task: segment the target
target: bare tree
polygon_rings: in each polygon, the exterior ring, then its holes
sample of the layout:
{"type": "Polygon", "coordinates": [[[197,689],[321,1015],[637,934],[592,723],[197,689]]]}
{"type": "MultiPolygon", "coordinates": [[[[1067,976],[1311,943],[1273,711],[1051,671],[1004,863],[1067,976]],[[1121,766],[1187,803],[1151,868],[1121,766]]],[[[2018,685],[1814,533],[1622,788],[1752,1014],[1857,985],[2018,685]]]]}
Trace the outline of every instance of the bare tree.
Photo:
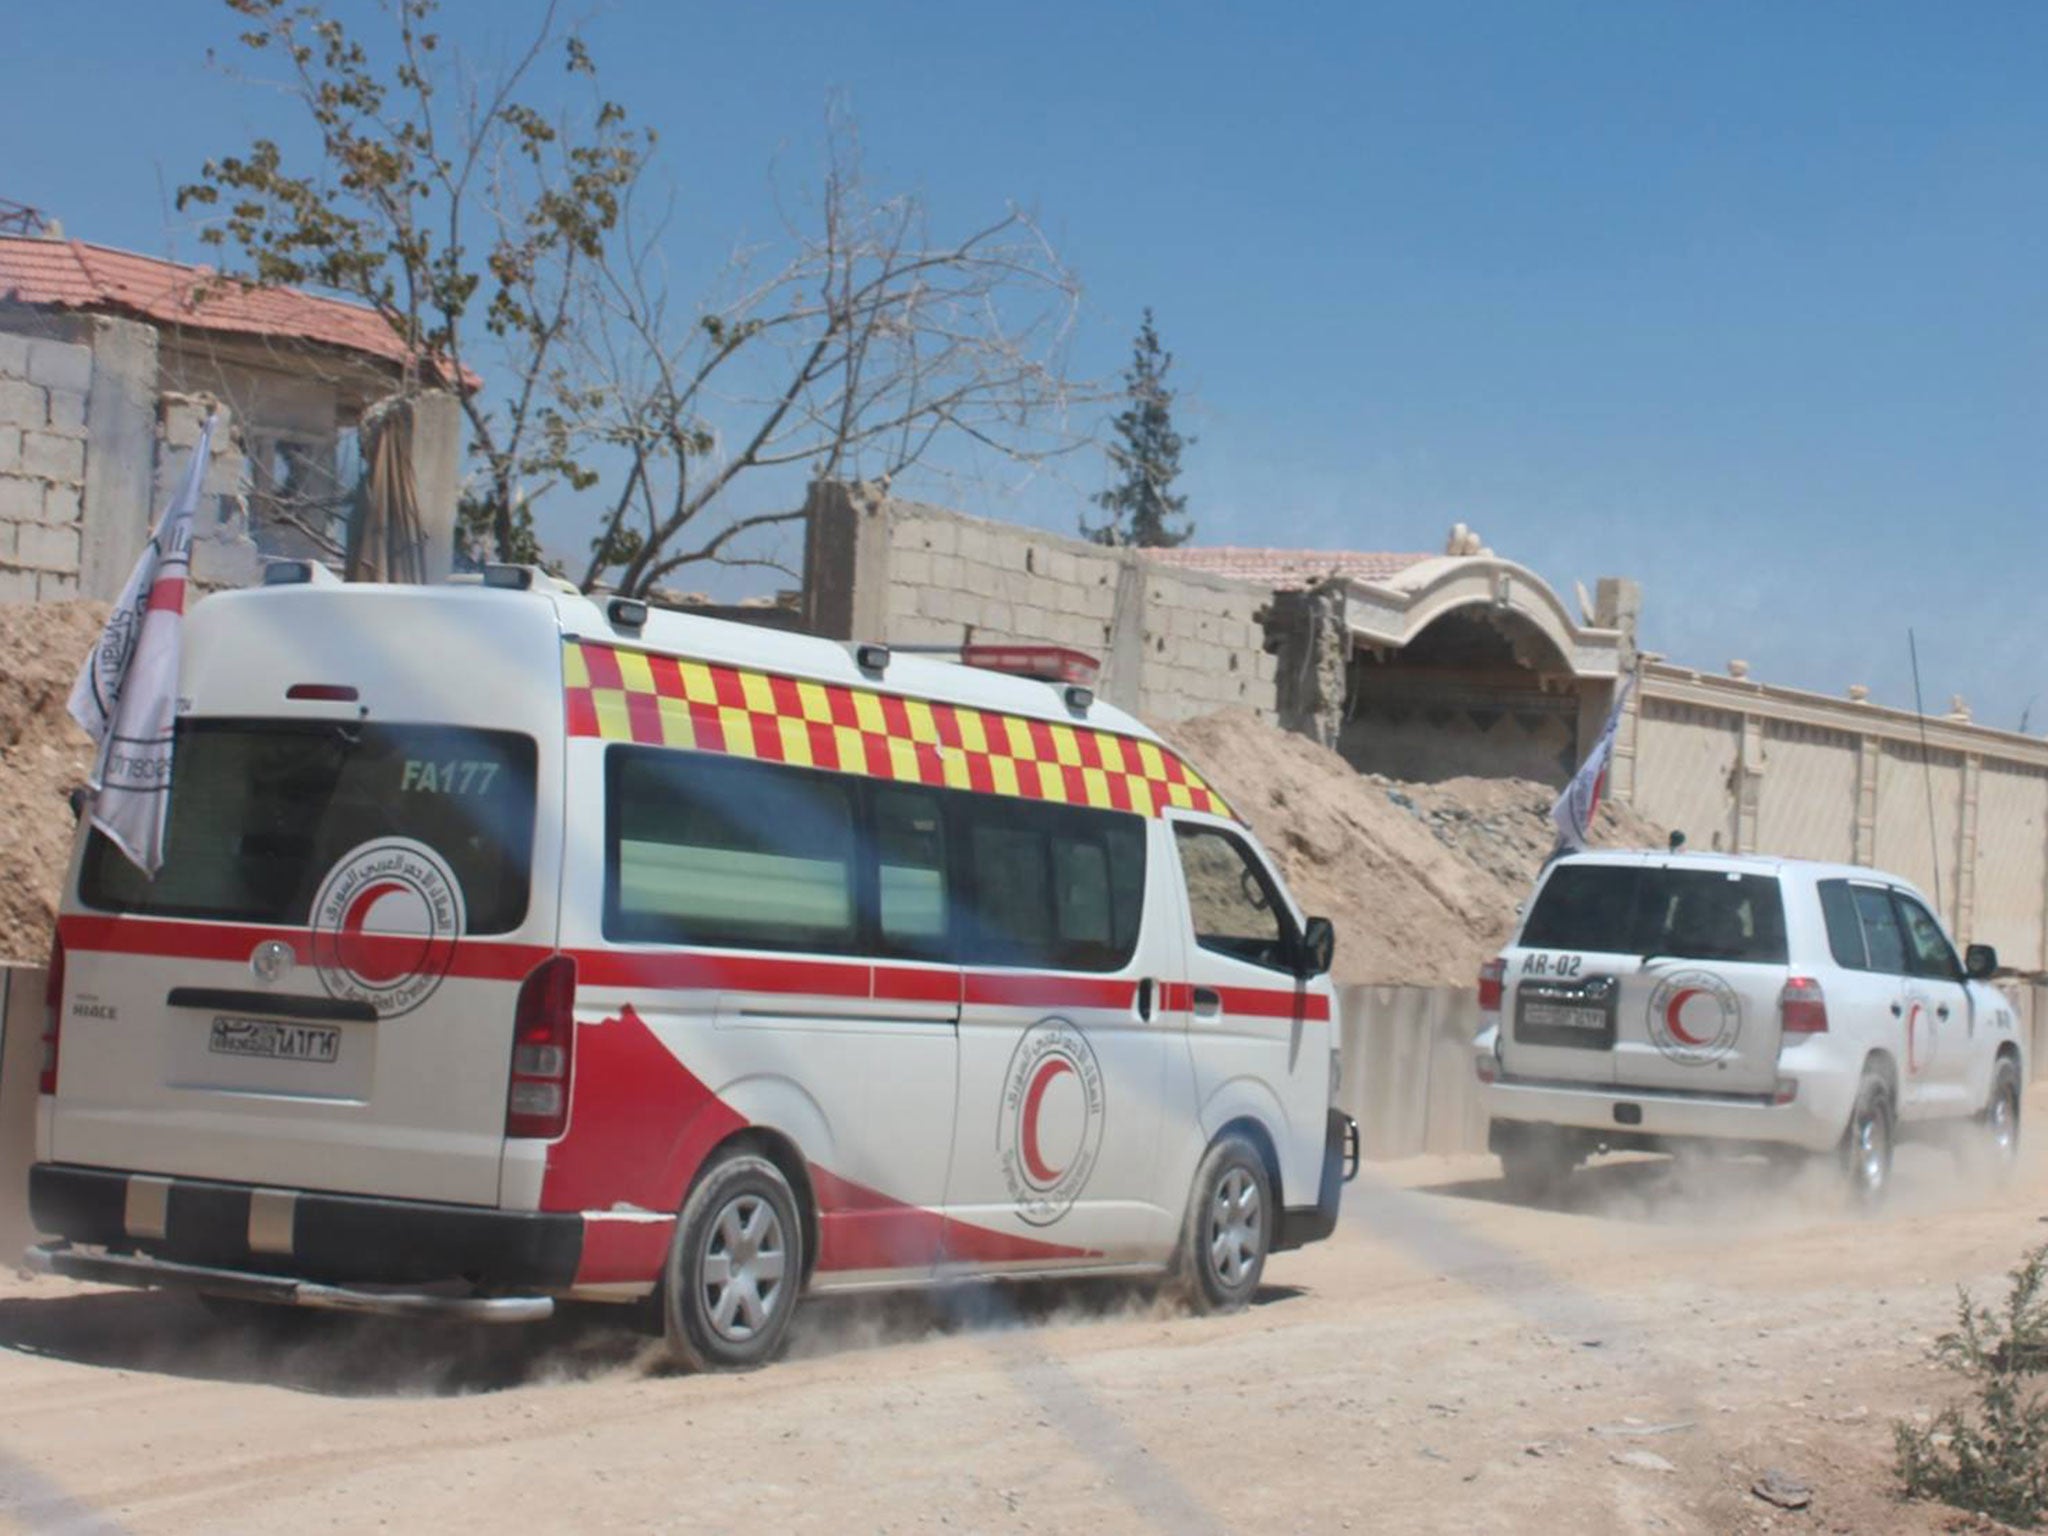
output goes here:
{"type": "Polygon", "coordinates": [[[820,199],[808,221],[790,221],[780,249],[750,251],[734,261],[723,300],[677,313],[653,239],[623,239],[594,271],[592,323],[575,331],[588,430],[621,452],[625,469],[593,541],[582,584],[642,594],[693,562],[775,563],[750,553],[753,535],[801,517],[799,510],[728,513],[741,480],[801,466],[813,478],[893,479],[950,439],[1013,461],[1036,462],[1076,446],[1065,416],[1078,391],[1065,372],[1065,348],[1078,308],[1079,284],[1029,215],[1013,208],[954,240],[935,237],[921,198],[868,196],[851,132],[834,126],[820,199]]]}

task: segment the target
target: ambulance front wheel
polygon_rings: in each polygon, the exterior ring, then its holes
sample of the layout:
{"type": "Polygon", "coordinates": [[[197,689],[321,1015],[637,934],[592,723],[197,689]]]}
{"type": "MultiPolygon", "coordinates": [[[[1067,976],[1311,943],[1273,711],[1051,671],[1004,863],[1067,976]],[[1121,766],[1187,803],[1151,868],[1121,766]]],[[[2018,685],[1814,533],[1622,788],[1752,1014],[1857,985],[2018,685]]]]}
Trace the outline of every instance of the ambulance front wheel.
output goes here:
{"type": "Polygon", "coordinates": [[[1205,1313],[1238,1311],[1249,1302],[1261,1278],[1273,1228],[1271,1185],[1263,1156],[1247,1137],[1232,1134],[1221,1137],[1208,1151],[1198,1171],[1180,1245],[1176,1287],[1193,1310],[1205,1313]]]}
{"type": "Polygon", "coordinates": [[[782,1347],[796,1304],[803,1276],[802,1230],[793,1193],[783,1173],[769,1160],[740,1148],[720,1155],[702,1174],[683,1206],[663,1273],[662,1314],[666,1346],[675,1363],[696,1370],[744,1370],[767,1363],[782,1347]]]}

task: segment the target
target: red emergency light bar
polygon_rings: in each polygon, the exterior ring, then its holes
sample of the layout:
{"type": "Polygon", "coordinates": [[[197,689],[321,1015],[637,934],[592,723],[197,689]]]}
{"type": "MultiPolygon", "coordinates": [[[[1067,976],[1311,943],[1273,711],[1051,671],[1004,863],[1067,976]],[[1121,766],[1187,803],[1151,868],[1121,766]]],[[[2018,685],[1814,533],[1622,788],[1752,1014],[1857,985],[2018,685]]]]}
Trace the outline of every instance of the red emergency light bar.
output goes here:
{"type": "Polygon", "coordinates": [[[960,647],[960,661],[968,666],[1051,682],[1071,684],[1092,688],[1100,671],[1100,661],[1082,652],[1054,645],[1018,644],[971,644],[960,647]]]}

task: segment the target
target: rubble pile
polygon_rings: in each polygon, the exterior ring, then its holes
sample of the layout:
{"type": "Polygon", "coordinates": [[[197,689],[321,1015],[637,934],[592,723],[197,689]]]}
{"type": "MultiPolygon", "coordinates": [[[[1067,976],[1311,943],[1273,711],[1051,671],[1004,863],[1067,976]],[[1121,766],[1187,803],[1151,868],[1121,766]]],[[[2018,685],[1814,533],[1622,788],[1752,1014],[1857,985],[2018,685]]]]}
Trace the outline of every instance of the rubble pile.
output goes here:
{"type": "MultiPolygon", "coordinates": [[[[1173,725],[1163,732],[1216,787],[1279,859],[1293,892],[1310,913],[1331,917],[1338,933],[1334,973],[1341,982],[1470,986],[1481,963],[1503,943],[1555,839],[1548,815],[1556,790],[1529,781],[1462,778],[1431,784],[1404,783],[1358,772],[1335,752],[1234,709],[1173,725]]],[[[1631,812],[1610,804],[1601,811],[1595,838],[1609,846],[1662,846],[1664,834],[1631,812]]]]}
{"type": "Polygon", "coordinates": [[[92,764],[92,742],[67,714],[66,703],[76,672],[107,618],[107,605],[88,602],[52,602],[39,604],[0,604],[0,653],[9,659],[0,677],[0,862],[0,960],[42,963],[48,953],[59,890],[72,846],[74,823],[67,801],[70,790],[83,784],[92,764]]]}

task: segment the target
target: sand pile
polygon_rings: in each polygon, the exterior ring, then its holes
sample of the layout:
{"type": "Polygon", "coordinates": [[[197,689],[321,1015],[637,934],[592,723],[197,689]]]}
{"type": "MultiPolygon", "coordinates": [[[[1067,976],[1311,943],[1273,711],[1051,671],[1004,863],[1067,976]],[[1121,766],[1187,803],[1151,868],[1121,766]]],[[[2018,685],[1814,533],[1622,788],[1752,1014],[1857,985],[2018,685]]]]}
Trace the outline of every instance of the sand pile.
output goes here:
{"type": "MultiPolygon", "coordinates": [[[[1311,913],[1330,917],[1337,929],[1335,976],[1349,982],[1468,985],[1505,938],[1555,838],[1548,817],[1555,790],[1526,781],[1463,779],[1421,786],[1361,774],[1330,749],[1262,723],[1247,711],[1230,710],[1174,725],[1163,732],[1211,780],[1278,858],[1297,898],[1311,913]]],[[[1601,813],[1597,842],[1617,846],[1662,845],[1664,834],[1627,810],[1608,806],[1601,813]]]]}
{"type": "Polygon", "coordinates": [[[0,655],[7,659],[0,677],[0,959],[41,963],[47,956],[59,891],[72,844],[74,823],[65,797],[84,782],[92,759],[91,742],[69,717],[64,707],[77,670],[106,619],[106,604],[74,603],[0,604],[0,655]]]}

